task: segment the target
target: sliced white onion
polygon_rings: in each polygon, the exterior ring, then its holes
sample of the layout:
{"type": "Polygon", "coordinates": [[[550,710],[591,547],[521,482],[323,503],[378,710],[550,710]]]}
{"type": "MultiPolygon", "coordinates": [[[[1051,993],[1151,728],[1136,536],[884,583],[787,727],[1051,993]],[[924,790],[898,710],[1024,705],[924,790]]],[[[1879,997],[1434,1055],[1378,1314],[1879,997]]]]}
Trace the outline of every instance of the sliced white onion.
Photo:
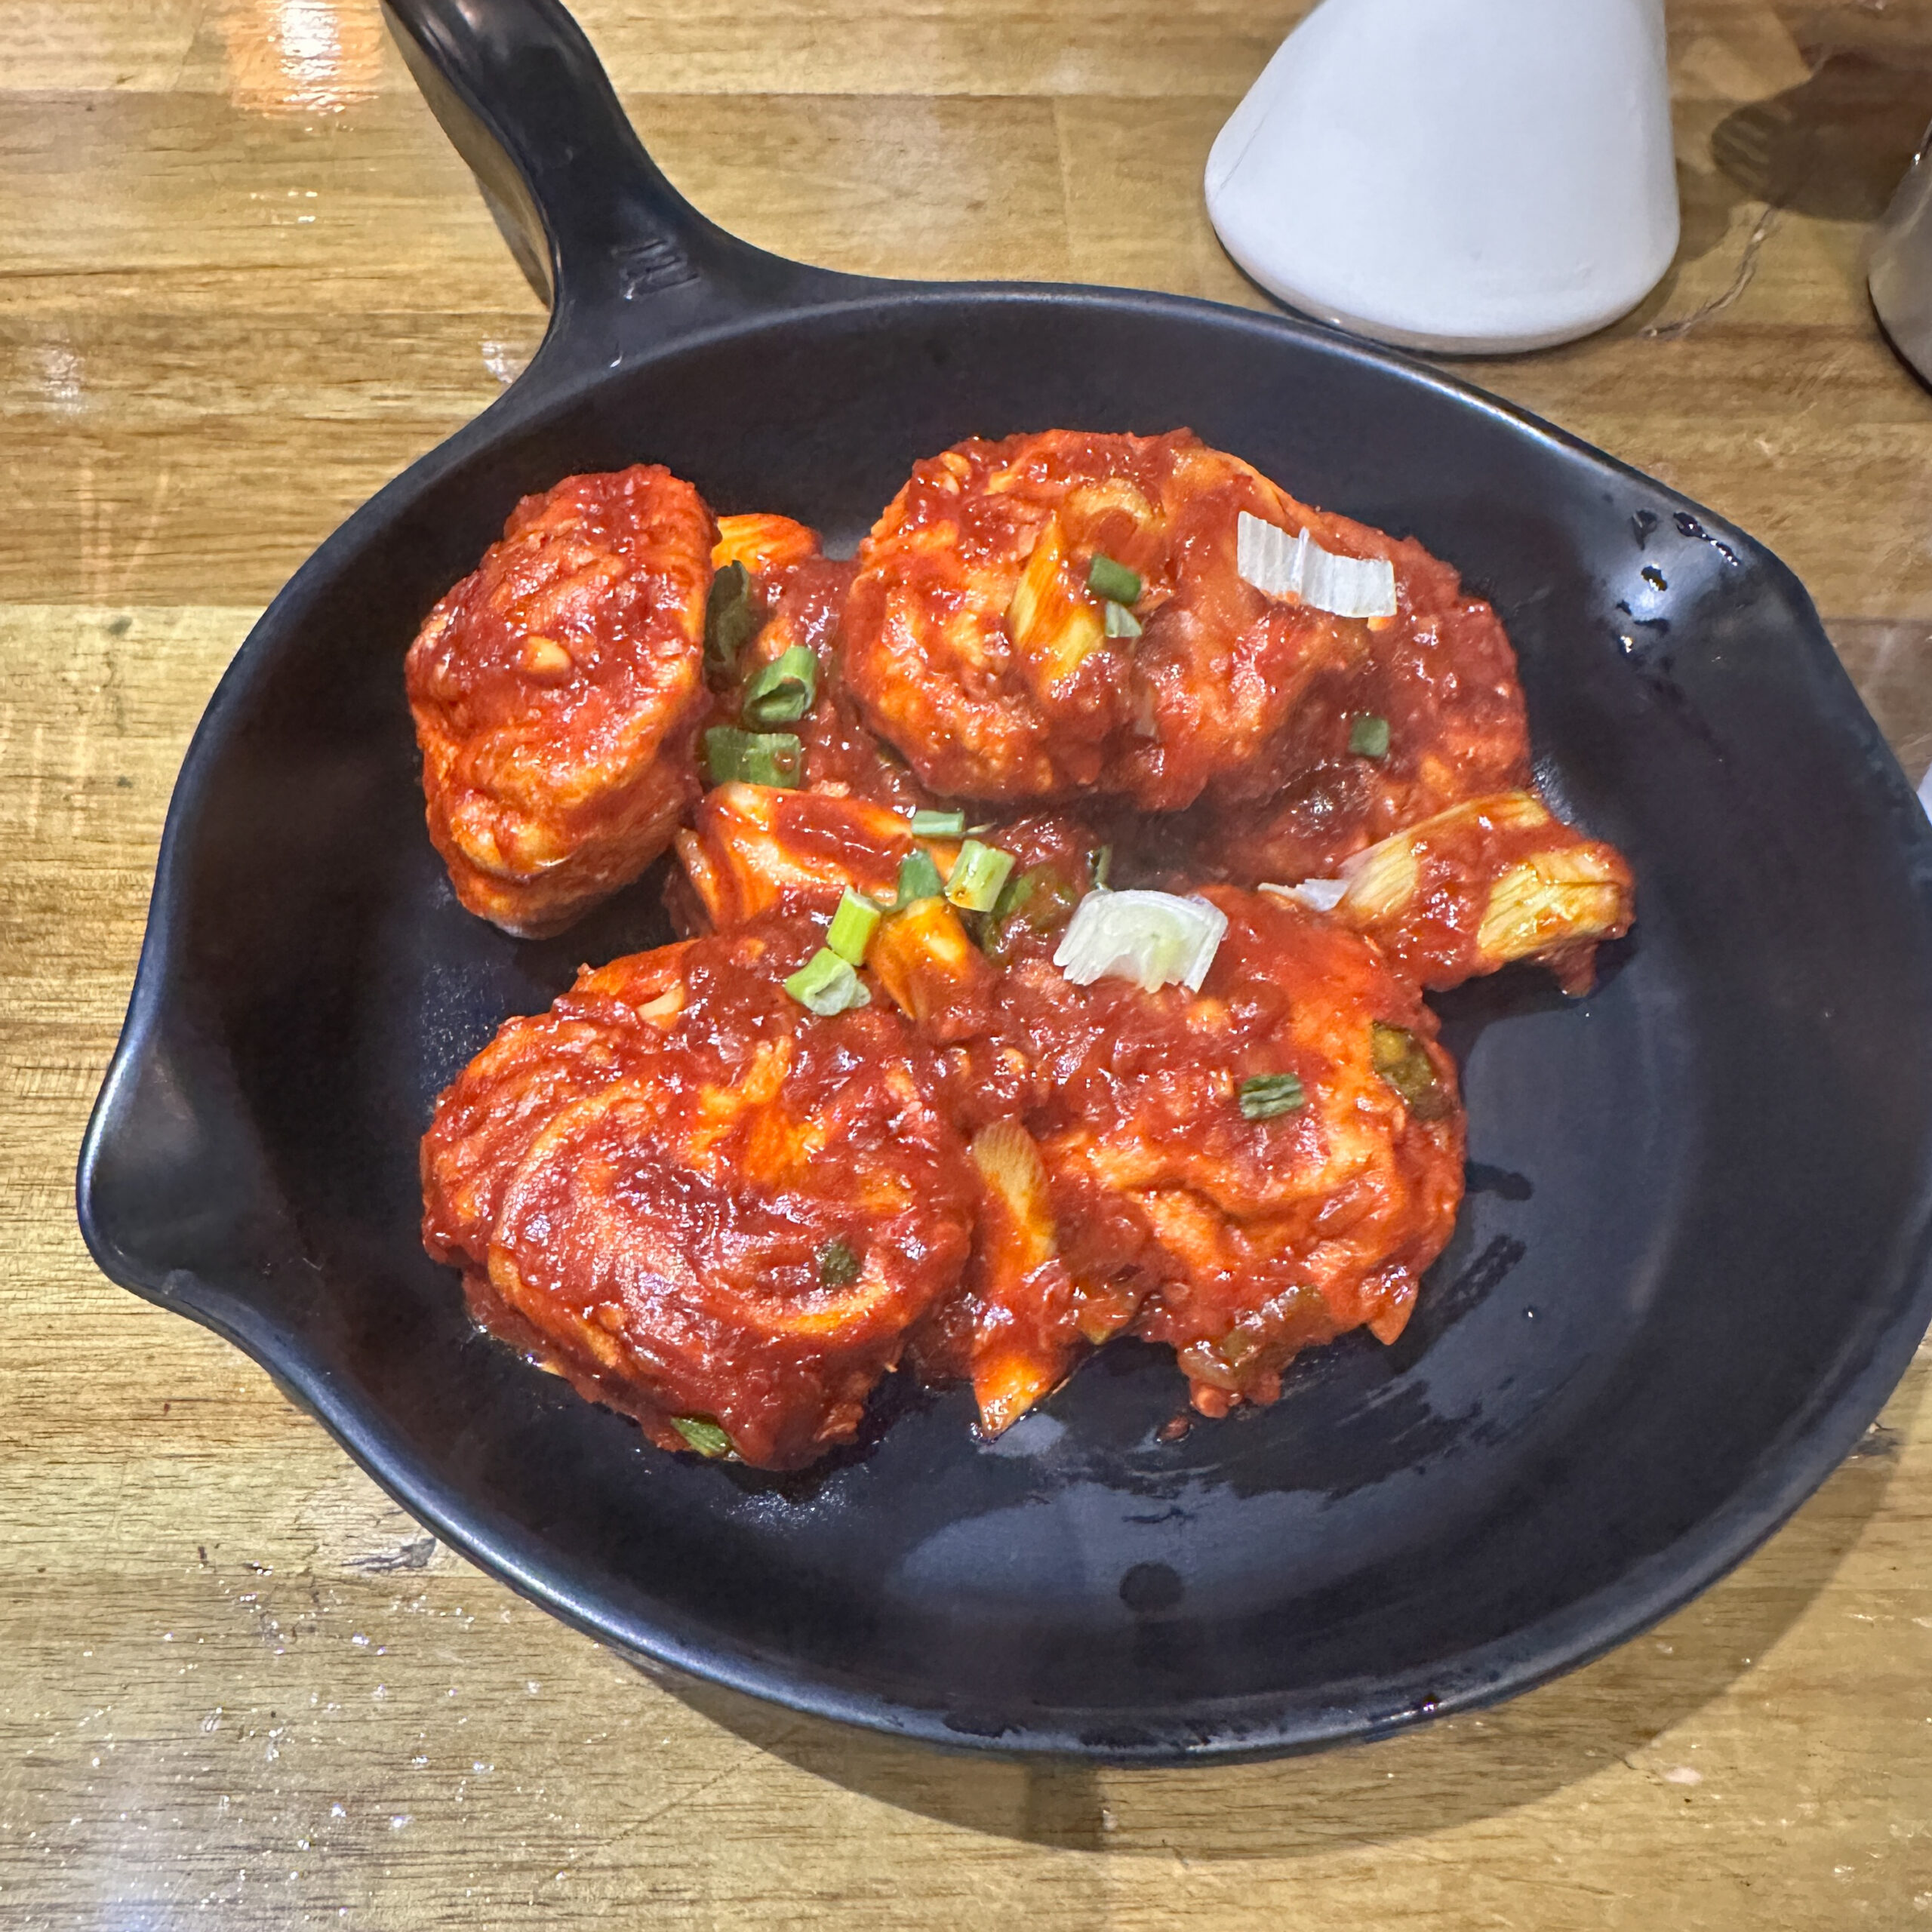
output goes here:
{"type": "Polygon", "coordinates": [[[1313,543],[1305,529],[1294,536],[1243,510],[1238,516],[1237,565],[1240,577],[1271,598],[1296,597],[1306,605],[1343,617],[1365,618],[1394,616],[1398,609],[1393,565],[1386,558],[1353,558],[1327,552],[1313,543]]]}
{"type": "Polygon", "coordinates": [[[1244,511],[1238,515],[1237,565],[1239,576],[1266,595],[1275,597],[1300,595],[1309,541],[1306,530],[1294,536],[1244,511]]]}
{"type": "Polygon", "coordinates": [[[1054,955],[1054,964],[1075,984],[1087,985],[1103,977],[1125,978],[1149,992],[1170,983],[1199,991],[1229,923],[1224,913],[1204,898],[1143,891],[1096,891],[1082,898],[1054,955]]]}
{"type": "Polygon", "coordinates": [[[1348,893],[1349,882],[1345,879],[1317,879],[1289,885],[1263,882],[1260,891],[1293,900],[1310,909],[1325,914],[1334,912],[1348,893]]]}

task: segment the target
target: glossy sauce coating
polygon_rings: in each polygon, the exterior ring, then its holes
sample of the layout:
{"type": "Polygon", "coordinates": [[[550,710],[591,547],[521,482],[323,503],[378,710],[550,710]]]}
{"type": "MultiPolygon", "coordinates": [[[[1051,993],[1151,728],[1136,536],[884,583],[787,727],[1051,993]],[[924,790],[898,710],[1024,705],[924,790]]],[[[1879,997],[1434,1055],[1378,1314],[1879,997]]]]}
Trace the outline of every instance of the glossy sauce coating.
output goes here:
{"type": "MultiPolygon", "coordinates": [[[[848,889],[885,904],[893,900],[902,863],[915,848],[907,816],[891,806],[837,794],[730,783],[706,792],[676,842],[679,857],[709,927],[721,931],[777,907],[812,909],[829,914],[848,889]]],[[[947,866],[957,846],[924,841],[947,866]]]]}
{"type": "Polygon", "coordinates": [[[1330,875],[1345,859],[1404,826],[1470,798],[1525,787],[1530,781],[1530,747],[1525,709],[1509,641],[1491,605],[1464,591],[1457,572],[1412,540],[1397,540],[1343,518],[1310,512],[1315,540],[1358,555],[1386,555],[1395,570],[1398,614],[1369,624],[1367,651],[1358,661],[1315,676],[1266,765],[1214,783],[1201,811],[1194,863],[1197,873],[1246,884],[1330,875]],[[1357,720],[1380,719],[1389,728],[1386,752],[1370,756],[1350,746],[1357,720]]]}
{"type": "MultiPolygon", "coordinates": [[[[980,1224],[963,1293],[939,1309],[914,1339],[924,1374],[972,1380],[987,1427],[1000,1428],[1064,1379],[1085,1352],[1131,1324],[1181,1351],[1200,1405],[1272,1399],[1281,1366],[1297,1349],[1367,1323],[1391,1340],[1406,1318],[1418,1277],[1451,1230],[1460,1189],[1460,1131],[1453,1075],[1414,980],[1340,921],[1263,894],[1212,889],[1232,923],[1201,995],[1174,986],[1149,995],[1118,980],[1075,987],[1051,964],[1065,918],[1092,885],[1093,834],[1077,820],[1038,814],[986,832],[1017,856],[1008,891],[1020,909],[966,923],[942,900],[928,900],[887,917],[871,943],[869,970],[922,1035],[944,1048],[948,1111],[981,1156],[989,1131],[1006,1152],[982,1165],[980,1224]],[[1440,1078],[1437,1115],[1414,1121],[1400,1094],[1373,1069],[1376,1022],[1412,1033],[1440,1078]],[[1289,1119],[1257,1124],[1240,1113],[1241,1081],[1285,1072],[1303,1080],[1308,1102],[1289,1119]],[[1016,1134],[1043,1164],[1036,1187],[1016,1134]]],[[[706,798],[708,867],[780,891],[800,876],[822,904],[884,873],[884,854],[856,836],[860,803],[745,790],[759,811],[728,811],[728,789],[706,798]]],[[[1427,909],[1417,904],[1414,931],[1426,943],[1427,909]]]]}
{"type": "Polygon", "coordinates": [[[717,519],[717,540],[712,554],[714,570],[723,571],[734,563],[740,565],[755,578],[782,571],[822,555],[819,534],[808,525],[783,515],[765,512],[722,515],[717,519]]]}
{"type": "Polygon", "coordinates": [[[1146,810],[1174,811],[1193,802],[1212,780],[1265,766],[1311,678],[1357,662],[1367,650],[1367,625],[1262,596],[1236,571],[1237,516],[1244,510],[1293,529],[1312,516],[1250,466],[1181,431],[1151,438],[1052,431],[992,443],[972,439],[921,463],[862,546],[841,633],[845,678],[866,718],[935,792],[995,801],[1065,798],[1090,790],[1117,793],[1146,810]],[[1140,636],[1107,635],[1105,601],[1088,586],[1094,557],[1104,556],[1142,580],[1132,614],[1140,636]]]}
{"type": "Polygon", "coordinates": [[[619,472],[575,476],[520,503],[479,566],[433,608],[408,654],[405,681],[422,752],[428,828],[463,905],[515,934],[537,937],[561,930],[594,903],[635,878],[663,851],[697,790],[692,740],[708,704],[701,672],[703,607],[711,573],[713,521],[694,489],[657,466],[638,466],[619,472]]]}
{"type": "Polygon", "coordinates": [[[811,909],[829,916],[848,890],[885,910],[869,961],[901,1008],[948,1044],[983,1034],[994,972],[1024,954],[1051,954],[1103,857],[1100,840],[1084,821],[1067,814],[1035,814],[977,828],[977,836],[1013,856],[1014,866],[992,909],[963,914],[942,902],[919,912],[897,905],[902,867],[916,850],[928,855],[940,881],[949,878],[961,841],[913,836],[909,816],[894,808],[842,794],[732,783],[706,792],[676,843],[685,878],[675,899],[691,931],[723,930],[773,909],[811,909]]]}
{"type": "Polygon", "coordinates": [[[743,1460],[773,1469],[798,1466],[855,1432],[871,1386],[900,1359],[906,1332],[956,1284],[967,1258],[977,1189],[965,1146],[940,1108],[937,1060],[887,1004],[817,1017],[789,998],[780,983],[822,941],[817,921],[780,918],[589,970],[547,1015],[511,1023],[441,1100],[423,1151],[428,1244],[463,1266],[478,1315],[594,1397],[632,1413],[663,1447],[688,1447],[672,1417],[715,1421],[743,1460]]]}
{"type": "MultiPolygon", "coordinates": [[[[1309,507],[1184,431],[1152,438],[1055,432],[958,447],[918,467],[852,565],[826,559],[809,526],[764,513],[721,521],[661,470],[574,479],[523,505],[478,571],[439,605],[410,658],[434,829],[433,724],[457,682],[464,727],[531,737],[537,761],[571,753],[545,703],[591,743],[593,703],[546,698],[597,654],[551,634],[643,624],[648,566],[685,591],[658,608],[686,673],[699,663],[709,571],[737,583],[731,646],[663,733],[645,775],[685,819],[674,914],[692,940],[585,973],[549,1014],[510,1022],[441,1101],[423,1151],[427,1247],[460,1268],[477,1317],[589,1395],[634,1414],[658,1444],[792,1468],[851,1436],[878,1378],[903,1361],[931,1379],[970,1378],[986,1430],[995,1434],[1051,1392],[1093,1348],[1126,1330],[1174,1348],[1201,1412],[1273,1401],[1297,1352],[1361,1326],[1393,1341],[1453,1226],[1463,1186],[1461,1103],[1421,992],[1529,957],[1585,988],[1595,945],[1630,923],[1630,872],[1615,851],[1561,824],[1528,787],[1527,734],[1512,652],[1493,611],[1418,545],[1309,507]],[[1230,921],[1202,990],[1070,982],[1052,961],[1075,909],[1110,881],[1207,893],[1230,921]],[[1236,521],[1243,509],[1344,555],[1387,557],[1398,587],[1394,617],[1345,620],[1257,591],[1235,568],[1236,521]],[[800,789],[700,783],[694,737],[707,705],[715,721],[800,740],[800,789]],[[857,1011],[814,1015],[782,983],[817,951],[847,891],[872,904],[857,1011]],[[960,841],[912,835],[910,814],[964,798],[972,835],[1014,861],[989,907],[943,897],[960,841]],[[758,673],[799,645],[812,654],[811,698],[780,689],[777,715],[746,709],[758,673]],[[1318,906],[1204,879],[1314,884],[1318,906]]],[[[580,909],[595,868],[559,845],[603,768],[522,827],[514,930],[548,931],[580,909]]]]}
{"type": "Polygon", "coordinates": [[[1408,826],[1346,862],[1340,870],[1346,894],[1334,911],[1339,920],[1372,939],[1396,968],[1430,990],[1444,990],[1522,958],[1547,964],[1567,992],[1581,995],[1592,984],[1596,946],[1627,931],[1634,916],[1634,885],[1629,865],[1612,845],[1589,838],[1555,817],[1534,794],[1518,792],[1472,799],[1408,826]]]}
{"type": "Polygon", "coordinates": [[[789,519],[762,515],[725,519],[717,557],[743,562],[752,575],[753,598],[761,619],[759,629],[718,689],[718,716],[729,723],[789,733],[799,738],[803,752],[802,785],[812,790],[874,801],[907,812],[934,801],[904,761],[867,728],[844,680],[839,628],[857,565],[821,555],[817,533],[789,519]],[[814,701],[802,718],[762,726],[742,715],[746,687],[758,671],[798,645],[812,651],[817,672],[814,701]]]}
{"type": "MultiPolygon", "coordinates": [[[[1077,988],[1040,961],[1022,961],[1001,995],[1014,1035],[1040,1072],[1041,1094],[1027,1121],[1050,1172],[1061,1250],[1070,1276],[1090,1294],[1131,1297],[1136,1333],[1176,1349],[1197,1408],[1217,1415],[1235,1402],[1273,1401],[1283,1366],[1300,1349],[1364,1324],[1392,1341],[1407,1319],[1420,1276],[1451,1234],[1463,1187],[1463,1132],[1454,1070],[1414,984],[1392,972],[1373,946],[1329,921],[1263,895],[1208,888],[1231,923],[1200,995],[1172,986],[1149,995],[1120,980],[1077,988]],[[1425,1118],[1374,1069],[1377,1023],[1411,1035],[1434,1076],[1435,1103],[1425,1118]],[[1287,1074],[1300,1081],[1305,1103],[1270,1119],[1249,1119],[1240,1104],[1244,1081],[1287,1074]]],[[[1038,1344],[1048,1354],[1064,1352],[1066,1318],[1048,1310],[1038,1344]]]]}
{"type": "Polygon", "coordinates": [[[989,959],[1002,968],[1029,955],[1051,957],[1081,900],[1112,867],[1112,850],[1087,820],[1068,812],[1032,813],[991,826],[981,836],[1014,856],[1014,865],[995,906],[980,922],[977,936],[989,959]]]}

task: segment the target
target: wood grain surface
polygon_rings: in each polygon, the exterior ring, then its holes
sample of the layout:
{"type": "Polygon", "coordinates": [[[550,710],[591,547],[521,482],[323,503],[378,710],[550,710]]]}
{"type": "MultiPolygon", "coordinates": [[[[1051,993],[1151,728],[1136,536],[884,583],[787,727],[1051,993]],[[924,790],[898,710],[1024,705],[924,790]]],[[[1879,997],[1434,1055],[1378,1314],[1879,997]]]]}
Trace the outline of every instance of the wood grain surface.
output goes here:
{"type": "MultiPolygon", "coordinates": [[[[365,0],[8,0],[0,23],[0,1924],[11,1927],[808,1927],[1691,1928],[1932,1926],[1932,1359],[1924,1349],[1882,1423],[1791,1524],[1729,1579],[1648,1637],[1516,1703],[1371,1748],[1235,1770],[1134,1775],[965,1761],[838,1731],[703,1689],[658,1684],[518,1600],[423,1535],[240,1355],[109,1285],[90,1266],[72,1220],[72,1164],[130,984],[168,789],[195,717],[260,608],[343,514],[485,405],[534,349],[543,318],[365,0]]],[[[1475,376],[1759,534],[1797,569],[1913,777],[1932,757],[1932,399],[1883,347],[1862,291],[1864,237],[1932,111],[1932,5],[1671,0],[1684,245],[1666,282],[1634,316],[1581,346],[1481,367],[1475,376]]],[[[1198,175],[1213,133],[1302,8],[1291,0],[775,0],[739,11],[682,0],[582,0],[581,14],[652,149],[702,208],[766,247],[854,270],[1106,280],[1264,305],[1221,254],[1201,211],[1198,175]]]]}

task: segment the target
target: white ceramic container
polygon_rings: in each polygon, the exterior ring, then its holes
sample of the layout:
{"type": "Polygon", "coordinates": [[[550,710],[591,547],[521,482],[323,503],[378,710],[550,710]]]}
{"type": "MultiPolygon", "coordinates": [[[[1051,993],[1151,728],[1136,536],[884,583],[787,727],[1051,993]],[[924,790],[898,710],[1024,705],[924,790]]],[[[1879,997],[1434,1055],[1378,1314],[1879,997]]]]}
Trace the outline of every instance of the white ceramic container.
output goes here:
{"type": "Polygon", "coordinates": [[[1630,309],[1657,282],[1675,254],[1679,230],[1661,0],[1322,0],[1280,48],[1214,143],[1204,181],[1210,214],[1230,255],[1264,288],[1303,312],[1392,343],[1447,352],[1500,352],[1546,346],[1589,333],[1630,309]]]}

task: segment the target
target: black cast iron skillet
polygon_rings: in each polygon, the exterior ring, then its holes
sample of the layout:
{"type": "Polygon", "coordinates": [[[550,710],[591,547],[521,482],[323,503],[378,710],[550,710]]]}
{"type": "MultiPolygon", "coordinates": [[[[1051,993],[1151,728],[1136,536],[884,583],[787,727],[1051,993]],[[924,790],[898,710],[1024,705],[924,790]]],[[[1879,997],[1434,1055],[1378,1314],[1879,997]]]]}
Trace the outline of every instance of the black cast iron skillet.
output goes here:
{"type": "Polygon", "coordinates": [[[553,0],[391,0],[400,41],[432,103],[555,288],[552,325],[529,371],[494,408],[352,515],[280,594],[219,686],[175,790],[131,1012],[82,1155],[78,1211],[92,1253],[110,1276],[246,1349],[411,1512],[514,1588],[614,1644],[804,1709],[945,1743],[1142,1762],[1302,1750],[1500,1698],[1592,1657],[1678,1606],[1750,1551],[1821,1481],[1879,1411],[1932,1313],[1932,832],[1788,571],[1739,531],[1595,451],[1410,361],[1298,323],[1141,292],[860,281],[779,261],[721,233],[680,200],[639,148],[589,46],[553,0]],[[1583,1001],[1513,972],[1441,1002],[1466,1081],[1473,1164],[1459,1231],[1397,1347],[1352,1337],[1303,1361],[1275,1408],[1160,1441],[1183,1388],[1164,1355],[1118,1343],[997,1444],[974,1439],[967,1397],[886,1389],[859,1446],[790,1479],[671,1457],[469,1327],[455,1280],[420,1250],[415,1146],[435,1094],[506,1016],[546,1005],[577,968],[666,937],[654,878],[557,942],[516,943],[457,909],[426,836],[400,663],[422,614],[496,535],[516,498],[571,472],[652,459],[692,479],[717,509],[789,512],[850,546],[918,458],[966,435],[1059,426],[1152,432],[1185,423],[1311,500],[1421,539],[1498,605],[1518,648],[1543,782],[1556,801],[1634,860],[1641,923],[1583,1001]]]}

